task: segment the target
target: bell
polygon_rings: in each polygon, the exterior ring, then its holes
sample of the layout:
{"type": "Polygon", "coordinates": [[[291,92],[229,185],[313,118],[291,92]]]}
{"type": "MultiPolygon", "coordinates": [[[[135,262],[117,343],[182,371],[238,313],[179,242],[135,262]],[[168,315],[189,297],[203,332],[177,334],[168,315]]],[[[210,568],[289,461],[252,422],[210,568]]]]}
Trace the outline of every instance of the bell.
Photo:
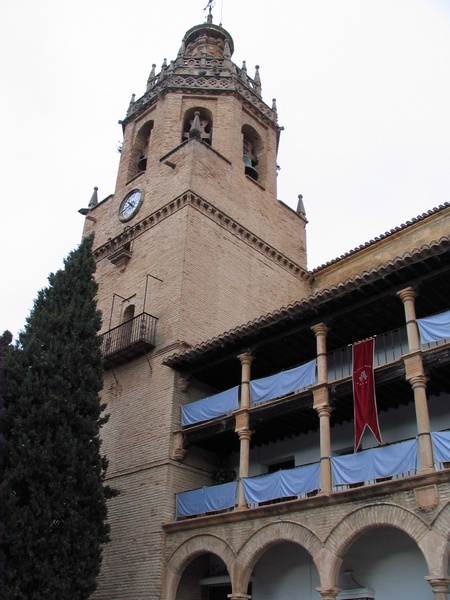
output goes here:
{"type": "Polygon", "coordinates": [[[256,180],[258,179],[258,172],[253,166],[251,158],[246,154],[243,155],[243,160],[245,167],[245,174],[256,180]]]}
{"type": "Polygon", "coordinates": [[[145,154],[141,156],[138,162],[138,171],[141,172],[146,171],[147,165],[147,153],[145,153],[145,154]]]}

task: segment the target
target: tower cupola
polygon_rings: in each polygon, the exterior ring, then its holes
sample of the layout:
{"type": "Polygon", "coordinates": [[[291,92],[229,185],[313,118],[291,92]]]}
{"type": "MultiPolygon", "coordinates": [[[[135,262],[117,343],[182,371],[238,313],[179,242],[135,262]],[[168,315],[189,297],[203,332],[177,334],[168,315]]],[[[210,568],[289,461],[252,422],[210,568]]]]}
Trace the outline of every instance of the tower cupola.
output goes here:
{"type": "Polygon", "coordinates": [[[171,91],[180,91],[184,93],[199,93],[236,92],[253,105],[262,115],[264,119],[277,123],[277,112],[261,101],[261,81],[258,64],[255,68],[255,75],[253,79],[248,75],[245,61],[241,69],[231,61],[234,50],[234,43],[230,34],[221,25],[213,25],[211,13],[206,23],[195,26],[188,30],[182,40],[176,59],[168,64],[165,58],[159,73],[155,73],[154,63],[148,79],[146,93],[130,105],[126,119],[122,122],[124,126],[154,103],[162,95],[171,91]]]}

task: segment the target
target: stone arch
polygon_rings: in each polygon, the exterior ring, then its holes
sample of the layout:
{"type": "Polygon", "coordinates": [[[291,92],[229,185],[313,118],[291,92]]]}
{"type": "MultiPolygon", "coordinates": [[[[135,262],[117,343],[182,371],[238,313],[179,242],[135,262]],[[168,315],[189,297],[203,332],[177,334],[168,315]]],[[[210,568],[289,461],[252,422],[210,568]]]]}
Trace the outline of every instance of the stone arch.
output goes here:
{"type": "Polygon", "coordinates": [[[429,545],[428,538],[432,538],[435,545],[437,536],[432,534],[430,528],[422,519],[409,509],[393,504],[386,503],[384,504],[375,504],[362,507],[348,513],[344,518],[331,532],[325,542],[325,546],[329,551],[333,559],[329,566],[330,571],[328,575],[329,581],[337,581],[342,558],[354,541],[367,531],[382,526],[390,526],[403,532],[415,541],[423,555],[430,573],[434,571],[433,566],[436,562],[428,549],[429,545]]]}
{"type": "Polygon", "coordinates": [[[436,516],[432,524],[434,529],[437,529],[446,539],[450,541],[450,499],[441,509],[436,516]]]}
{"type": "Polygon", "coordinates": [[[176,548],[167,561],[165,579],[164,593],[163,597],[169,599],[175,598],[179,582],[182,574],[187,565],[197,556],[204,553],[209,553],[217,555],[222,559],[231,575],[233,571],[233,565],[235,558],[235,553],[229,544],[219,537],[211,534],[203,534],[194,536],[183,542],[176,548]]]}
{"type": "MultiPolygon", "coordinates": [[[[440,557],[441,561],[439,564],[435,565],[436,569],[440,568],[443,574],[447,577],[448,565],[448,558],[450,554],[450,499],[443,507],[436,516],[432,524],[433,528],[433,531],[446,541],[445,547],[440,557]]],[[[437,553],[436,554],[436,558],[438,558],[437,553]]]]}
{"type": "Polygon", "coordinates": [[[323,545],[319,538],[309,528],[294,521],[279,521],[265,525],[255,532],[244,544],[238,552],[238,560],[241,566],[239,575],[241,579],[237,583],[240,589],[246,589],[253,569],[255,565],[264,552],[272,546],[282,542],[292,542],[304,548],[311,556],[315,563],[315,558],[323,548],[323,545]]]}

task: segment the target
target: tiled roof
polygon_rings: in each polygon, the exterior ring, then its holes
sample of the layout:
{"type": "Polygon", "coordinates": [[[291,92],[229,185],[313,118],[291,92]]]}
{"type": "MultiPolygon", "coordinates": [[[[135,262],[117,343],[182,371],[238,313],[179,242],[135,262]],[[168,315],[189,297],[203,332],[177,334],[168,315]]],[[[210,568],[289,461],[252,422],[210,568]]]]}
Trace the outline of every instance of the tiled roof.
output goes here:
{"type": "Polygon", "coordinates": [[[331,260],[315,268],[311,272],[313,275],[325,268],[338,262],[343,259],[348,257],[356,253],[377,243],[382,240],[411,226],[449,207],[450,207],[450,202],[445,202],[445,203],[426,212],[382,234],[347,252],[342,255],[331,260]]]}

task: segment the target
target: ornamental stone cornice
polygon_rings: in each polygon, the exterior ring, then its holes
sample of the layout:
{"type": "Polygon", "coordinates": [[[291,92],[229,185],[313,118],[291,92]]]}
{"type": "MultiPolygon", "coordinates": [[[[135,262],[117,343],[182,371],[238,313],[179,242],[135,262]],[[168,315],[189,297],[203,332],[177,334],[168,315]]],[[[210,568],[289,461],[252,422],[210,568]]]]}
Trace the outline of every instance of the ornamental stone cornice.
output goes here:
{"type": "MultiPolygon", "coordinates": [[[[160,79],[156,78],[156,83],[140,98],[131,104],[128,110],[126,118],[121,122],[124,127],[130,122],[156,103],[159,98],[169,92],[178,92],[198,94],[235,94],[243,100],[248,108],[256,113],[258,117],[273,126],[277,126],[277,112],[264,103],[253,89],[255,83],[247,76],[247,86],[238,75],[231,72],[222,72],[200,75],[192,72],[186,73],[179,73],[177,68],[175,72],[160,79]]],[[[221,62],[218,58],[215,62],[221,62]]]]}
{"type": "Polygon", "coordinates": [[[195,193],[187,191],[132,226],[127,226],[122,233],[108,241],[94,250],[94,257],[98,261],[113,255],[122,247],[138,237],[148,230],[185,207],[189,206],[200,212],[267,258],[309,285],[312,281],[312,275],[299,265],[228,215],[195,193]]]}

